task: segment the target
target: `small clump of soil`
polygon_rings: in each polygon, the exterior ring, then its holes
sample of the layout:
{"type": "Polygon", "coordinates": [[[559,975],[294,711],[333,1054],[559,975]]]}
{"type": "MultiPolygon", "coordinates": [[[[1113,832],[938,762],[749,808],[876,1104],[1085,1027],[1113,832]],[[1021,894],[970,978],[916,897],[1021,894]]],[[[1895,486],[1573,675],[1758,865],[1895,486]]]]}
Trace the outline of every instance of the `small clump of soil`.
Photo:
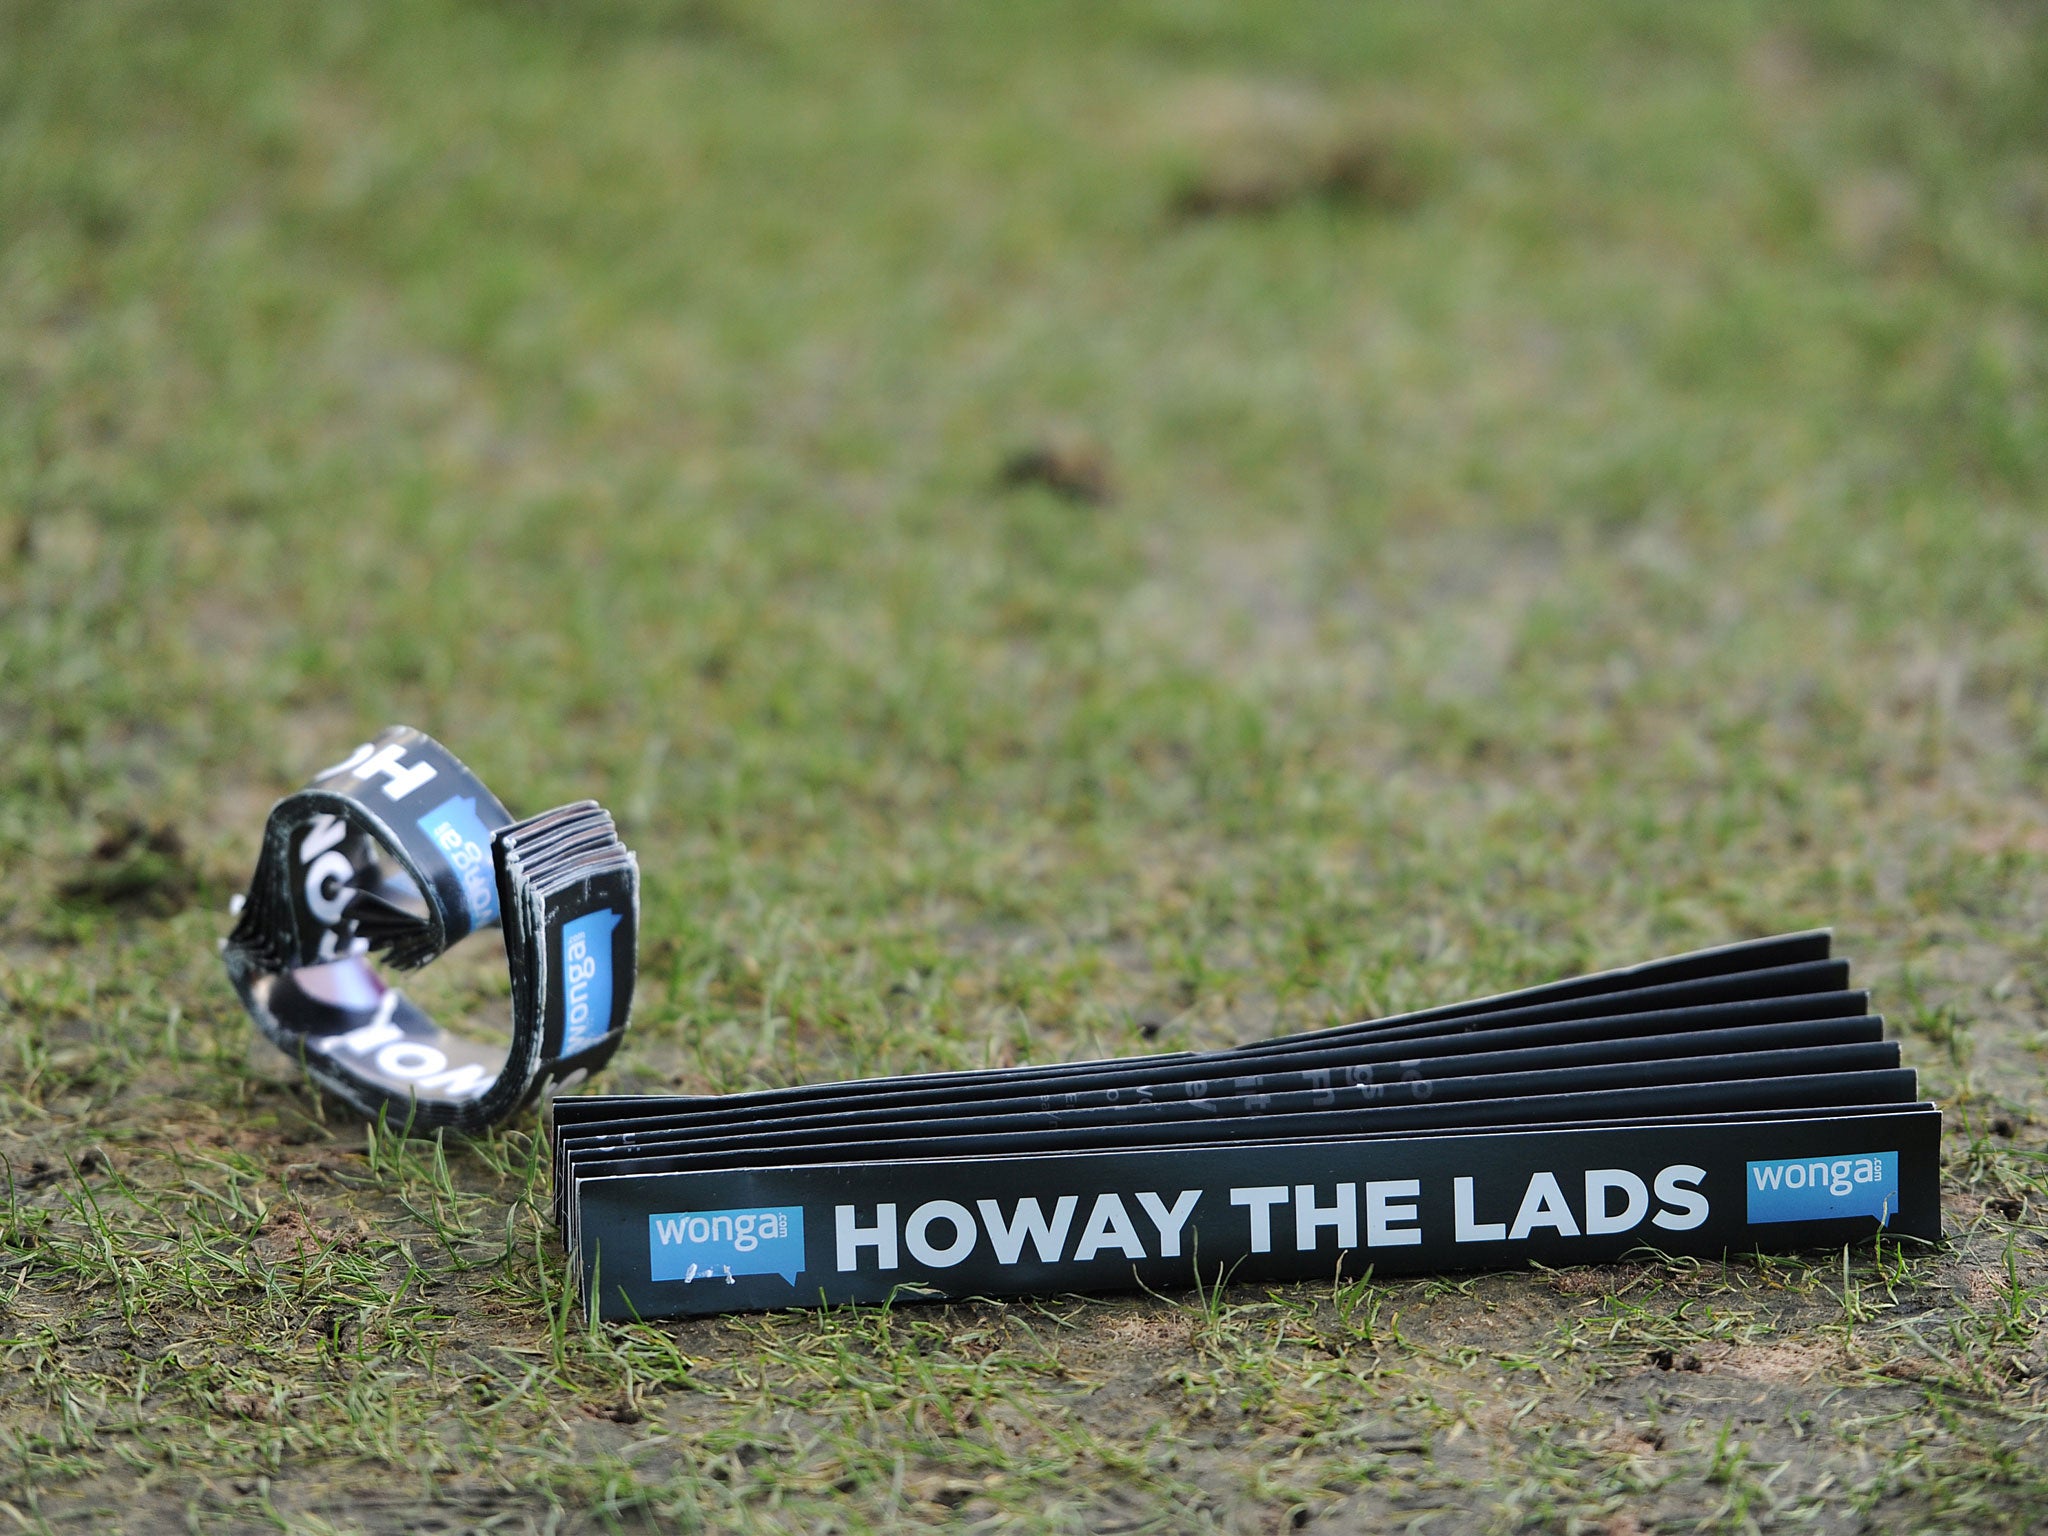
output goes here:
{"type": "Polygon", "coordinates": [[[1297,205],[1316,204],[1387,213],[1407,212],[1422,203],[1428,187],[1417,155],[1403,144],[1373,136],[1354,136],[1323,145],[1296,145],[1287,150],[1271,149],[1250,159],[1229,159],[1194,174],[1176,191],[1171,204],[1174,215],[1182,220],[1271,215],[1297,205]]]}
{"type": "Polygon", "coordinates": [[[1100,445],[1082,441],[1048,440],[1021,448],[1006,458],[998,477],[999,485],[1007,489],[1040,486],[1070,501],[1090,505],[1106,505],[1114,499],[1114,482],[1108,455],[1100,445]]]}
{"type": "Polygon", "coordinates": [[[152,825],[129,817],[108,829],[76,872],[58,888],[59,899],[70,907],[97,909],[127,915],[159,917],[171,916],[189,905],[200,891],[199,875],[176,828],[167,824],[152,825]]]}

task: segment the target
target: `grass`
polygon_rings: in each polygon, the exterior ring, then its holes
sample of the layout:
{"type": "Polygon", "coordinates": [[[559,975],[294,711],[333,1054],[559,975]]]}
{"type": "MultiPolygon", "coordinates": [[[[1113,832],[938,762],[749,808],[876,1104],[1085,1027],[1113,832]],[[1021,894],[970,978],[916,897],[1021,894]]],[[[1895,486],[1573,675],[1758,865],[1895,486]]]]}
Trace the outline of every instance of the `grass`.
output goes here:
{"type": "MultiPolygon", "coordinates": [[[[455,0],[315,6],[210,0],[0,0],[0,1156],[0,1529],[1204,1529],[1992,1531],[2028,1529],[2047,1491],[2048,1141],[2048,521],[2048,25],[2011,4],[1400,5],[1176,3],[814,6],[722,0],[455,0]],[[1225,1043],[1761,932],[1832,921],[1949,1115],[1948,1245],[1521,1276],[795,1315],[586,1331],[565,1298],[531,1122],[476,1142],[403,1143],[325,1107],[254,1047],[212,953],[272,797],[391,720],[447,740],[521,813],[591,793],[615,809],[647,875],[636,1032],[606,1086],[714,1090],[868,1072],[1225,1043]]],[[[422,991],[490,1016],[503,982],[453,964],[422,991]]]]}

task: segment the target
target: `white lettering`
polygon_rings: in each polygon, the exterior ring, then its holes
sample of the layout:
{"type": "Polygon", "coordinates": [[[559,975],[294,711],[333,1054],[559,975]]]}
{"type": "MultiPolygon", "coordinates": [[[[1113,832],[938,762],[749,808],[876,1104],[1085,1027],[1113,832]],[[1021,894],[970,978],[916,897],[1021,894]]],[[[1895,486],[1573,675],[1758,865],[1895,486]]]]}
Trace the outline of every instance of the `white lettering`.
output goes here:
{"type": "Polygon", "coordinates": [[[1706,1177],[1706,1171],[1698,1166],[1681,1164],[1669,1166],[1658,1173],[1654,1182],[1656,1196],[1673,1209],[1661,1210],[1651,1218],[1654,1224],[1666,1230],[1677,1231],[1691,1230],[1704,1223],[1709,1213],[1709,1203],[1694,1187],[1706,1177]]]}
{"type": "Polygon", "coordinates": [[[1248,1207],[1250,1214],[1250,1246],[1253,1253],[1271,1252],[1271,1207],[1287,1201],[1290,1191],[1284,1186],[1232,1188],[1230,1198],[1231,1205],[1248,1207]]]}
{"type": "Polygon", "coordinates": [[[1027,1237],[1032,1241],[1041,1262],[1053,1263],[1059,1260],[1078,1202],[1075,1195],[1064,1195],[1057,1200],[1051,1222],[1047,1220],[1036,1198],[1018,1200],[1013,1221],[1005,1225],[999,1203],[991,1199],[977,1200],[977,1206],[997,1259],[1003,1264],[1015,1264],[1018,1260],[1027,1237]]]}
{"type": "Polygon", "coordinates": [[[1316,1185],[1298,1185],[1295,1189],[1294,1201],[1297,1251],[1310,1252],[1317,1249],[1320,1229],[1325,1226],[1336,1227],[1338,1249],[1351,1249],[1357,1246],[1356,1183],[1347,1182],[1336,1185],[1336,1201],[1329,1208],[1316,1205],[1316,1185]]]}
{"type": "Polygon", "coordinates": [[[438,775],[434,766],[423,762],[407,766],[404,762],[404,749],[399,743],[390,743],[353,765],[355,775],[366,780],[375,775],[384,775],[387,781],[382,790],[385,796],[394,801],[403,799],[438,775]]]}
{"type": "MultiPolygon", "coordinates": [[[[337,931],[330,928],[322,932],[316,951],[317,962],[328,963],[345,956],[337,953],[337,931]]],[[[354,957],[367,953],[368,939],[359,936],[351,940],[345,953],[346,957],[354,957]]]]}
{"type": "Polygon", "coordinates": [[[1630,1230],[1641,1222],[1649,1208],[1649,1191],[1643,1180],[1634,1173],[1620,1169],[1589,1169],[1585,1175],[1586,1209],[1586,1231],[1588,1235],[1606,1235],[1630,1230]],[[1625,1193],[1624,1209],[1619,1214],[1608,1211],[1607,1194],[1617,1188],[1625,1193]]]}
{"type": "Polygon", "coordinates": [[[1567,1238],[1579,1236],[1580,1230],[1555,1175],[1547,1171],[1539,1171],[1531,1177],[1526,1193],[1509,1234],[1511,1240],[1524,1240],[1536,1226],[1548,1226],[1567,1238]]]}
{"type": "Polygon", "coordinates": [[[391,1021],[399,1000],[399,992],[386,990],[379,1002],[377,1011],[370,1021],[340,1036],[312,1039],[309,1043],[326,1053],[345,1047],[355,1054],[364,1055],[402,1037],[402,1031],[391,1021]]]}
{"type": "Polygon", "coordinates": [[[433,832],[434,841],[462,883],[466,902],[473,913],[489,909],[492,894],[487,853],[475,842],[467,838],[451,823],[443,822],[433,832]]]}
{"type": "Polygon", "coordinates": [[[329,927],[338,922],[356,890],[347,883],[354,874],[354,866],[346,856],[338,851],[331,850],[320,855],[307,870],[304,883],[304,893],[307,907],[318,922],[329,927]],[[335,893],[330,897],[325,888],[329,881],[335,882],[335,893]]]}
{"type": "Polygon", "coordinates": [[[1074,1254],[1075,1261],[1087,1261],[1104,1249],[1114,1248],[1131,1258],[1144,1259],[1146,1253],[1135,1227],[1119,1196],[1113,1193],[1103,1193],[1097,1198],[1074,1254]]]}
{"type": "Polygon", "coordinates": [[[1474,1218],[1474,1196],[1475,1180],[1469,1176],[1454,1179],[1454,1234],[1456,1242],[1504,1241],[1508,1235],[1505,1223],[1477,1223],[1474,1218]]]}
{"type": "Polygon", "coordinates": [[[1180,1191],[1172,1208],[1168,1209],[1157,1193],[1148,1191],[1138,1192],[1136,1198],[1158,1229],[1160,1236],[1160,1257],[1176,1257],[1181,1255],[1181,1233],[1201,1196],[1201,1190],[1180,1191]]]}
{"type": "Polygon", "coordinates": [[[870,1227],[862,1227],[856,1224],[856,1206],[840,1205],[835,1208],[836,1243],[836,1262],[839,1273],[856,1270],[858,1252],[863,1247],[875,1247],[877,1256],[877,1268],[884,1271],[897,1269],[898,1263],[895,1203],[881,1203],[876,1206],[876,1224],[870,1227]]]}
{"type": "Polygon", "coordinates": [[[372,754],[373,748],[372,744],[367,742],[360,745],[343,761],[321,771],[314,776],[314,782],[352,771],[372,754]]]}
{"type": "Polygon", "coordinates": [[[965,1207],[953,1201],[940,1200],[923,1203],[911,1214],[904,1231],[904,1241],[914,1257],[924,1264],[937,1268],[951,1267],[965,1260],[974,1247],[978,1234],[972,1213],[965,1207]],[[936,1221],[946,1222],[954,1228],[954,1240],[944,1248],[933,1245],[928,1238],[929,1227],[936,1221]]]}
{"type": "Polygon", "coordinates": [[[579,1029],[589,1018],[588,983],[598,970],[595,959],[588,954],[585,936],[579,932],[571,937],[565,951],[565,969],[569,984],[567,990],[567,1021],[572,1028],[579,1029]]]}
{"type": "Polygon", "coordinates": [[[444,1053],[433,1047],[412,1041],[400,1041],[381,1048],[375,1060],[375,1067],[391,1075],[402,1078],[416,1078],[445,1071],[448,1064],[444,1053]]]}
{"type": "Polygon", "coordinates": [[[1417,1207],[1413,1202],[1420,1195],[1420,1183],[1416,1180],[1368,1181],[1366,1188],[1367,1244],[1370,1247],[1419,1245],[1423,1239],[1422,1231],[1408,1224],[1417,1221],[1417,1207]],[[1402,1204],[1392,1203],[1396,1197],[1406,1197],[1402,1204]],[[1397,1229],[1395,1223],[1404,1224],[1397,1229]]]}
{"type": "Polygon", "coordinates": [[[344,839],[347,833],[346,823],[339,817],[323,813],[314,818],[300,844],[299,855],[302,863],[309,862],[318,855],[334,847],[344,839]]]}

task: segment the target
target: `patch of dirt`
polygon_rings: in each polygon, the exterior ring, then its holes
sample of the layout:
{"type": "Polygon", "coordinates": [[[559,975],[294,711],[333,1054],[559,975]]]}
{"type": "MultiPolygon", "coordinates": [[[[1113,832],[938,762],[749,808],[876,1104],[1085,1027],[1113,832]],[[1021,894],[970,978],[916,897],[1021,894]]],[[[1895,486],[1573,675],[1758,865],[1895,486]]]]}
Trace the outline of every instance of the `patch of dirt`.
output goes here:
{"type": "Polygon", "coordinates": [[[1965,845],[1973,852],[1992,857],[2008,854],[2048,858],[2048,826],[2008,824],[1978,831],[1967,838],[1965,845]]]}
{"type": "Polygon", "coordinates": [[[1840,1372],[1846,1363],[1838,1346],[1787,1340],[1748,1344],[1709,1343],[1701,1346],[1698,1355],[1702,1372],[1734,1375],[1763,1382],[1780,1383],[1805,1383],[1830,1370],[1840,1372]]]}
{"type": "Polygon", "coordinates": [[[1551,1288],[1561,1295],[1582,1298],[1596,1298],[1621,1295],[1645,1278],[1645,1272],[1639,1268],[1620,1266],[1587,1266],[1551,1272],[1546,1275],[1551,1288]]]}
{"type": "Polygon", "coordinates": [[[365,1234],[363,1230],[347,1231],[328,1226],[301,1208],[287,1206],[272,1210],[255,1241],[256,1250],[273,1264],[296,1261],[305,1262],[317,1258],[324,1250],[355,1247],[365,1234]]]}
{"type": "Polygon", "coordinates": [[[1826,224],[1837,246],[1850,260],[1866,267],[1882,267],[1896,261],[1910,249],[1920,211],[1918,192],[1912,181],[1896,173],[1876,173],[1850,179],[1829,191],[1825,203],[1826,224]]]}
{"type": "Polygon", "coordinates": [[[1955,1277],[1953,1283],[1957,1294],[1965,1298],[1973,1308],[1981,1311],[2002,1304],[2005,1299],[2005,1282],[2003,1276],[1975,1268],[1965,1268],[1955,1277]]]}
{"type": "Polygon", "coordinates": [[[998,475],[998,484],[1007,490],[1039,486],[1071,502],[1096,506],[1107,505],[1115,499],[1115,484],[1109,457],[1102,445],[1086,439],[1052,439],[1020,448],[1006,459],[998,475]]]}
{"type": "Polygon", "coordinates": [[[1189,1346],[1191,1327],[1187,1316],[1176,1311],[1140,1313],[1117,1318],[1100,1329],[1102,1340],[1119,1346],[1146,1351],[1185,1351],[1189,1346]]]}
{"type": "Polygon", "coordinates": [[[138,916],[168,917],[190,905],[200,891],[201,878],[177,829],[168,823],[150,824],[129,817],[113,825],[103,835],[81,867],[58,887],[59,899],[68,905],[138,916]]]}
{"type": "Polygon", "coordinates": [[[1389,213],[1407,212],[1424,201],[1428,183],[1417,150],[1393,139],[1360,132],[1330,144],[1268,146],[1236,154],[1187,178],[1172,197],[1172,213],[1181,220],[1270,215],[1306,203],[1389,213]]]}
{"type": "Polygon", "coordinates": [[[1154,107],[1143,135],[1181,165],[1168,206],[1178,221],[1270,216],[1304,204],[1393,215],[1408,211],[1425,201],[1434,180],[1419,104],[1382,95],[1367,103],[1341,101],[1295,83],[1226,77],[1196,81],[1171,93],[1154,107]]]}
{"type": "Polygon", "coordinates": [[[229,1390],[222,1395],[222,1408],[231,1417],[266,1423],[278,1423],[284,1416],[281,1407],[269,1393],[252,1390],[229,1390]]]}

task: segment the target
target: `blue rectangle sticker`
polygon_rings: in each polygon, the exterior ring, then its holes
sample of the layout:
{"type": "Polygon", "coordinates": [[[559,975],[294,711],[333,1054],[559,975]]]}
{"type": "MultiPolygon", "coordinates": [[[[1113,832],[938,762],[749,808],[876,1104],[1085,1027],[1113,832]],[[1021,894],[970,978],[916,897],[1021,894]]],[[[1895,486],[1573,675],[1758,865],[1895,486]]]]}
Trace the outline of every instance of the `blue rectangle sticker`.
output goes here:
{"type": "Polygon", "coordinates": [[[472,929],[485,927],[499,920],[499,902],[491,851],[491,838],[476,811],[476,800],[472,797],[452,797],[416,819],[418,826],[442,854],[461,882],[472,929]]]}
{"type": "Polygon", "coordinates": [[[804,1266],[803,1207],[789,1206],[649,1215],[650,1275],[656,1281],[736,1280],[740,1276],[777,1274],[792,1285],[804,1266]]]}
{"type": "Polygon", "coordinates": [[[1886,1225],[1899,1208],[1899,1155],[1895,1150],[1814,1158],[1750,1161],[1747,1165],[1747,1210],[1750,1223],[1767,1223],[1869,1216],[1886,1225]]]}
{"type": "Polygon", "coordinates": [[[611,933],[621,920],[616,912],[606,909],[586,914],[562,925],[562,948],[564,1016],[562,1055],[571,1055],[601,1040],[611,1026],[613,982],[611,933]]]}

